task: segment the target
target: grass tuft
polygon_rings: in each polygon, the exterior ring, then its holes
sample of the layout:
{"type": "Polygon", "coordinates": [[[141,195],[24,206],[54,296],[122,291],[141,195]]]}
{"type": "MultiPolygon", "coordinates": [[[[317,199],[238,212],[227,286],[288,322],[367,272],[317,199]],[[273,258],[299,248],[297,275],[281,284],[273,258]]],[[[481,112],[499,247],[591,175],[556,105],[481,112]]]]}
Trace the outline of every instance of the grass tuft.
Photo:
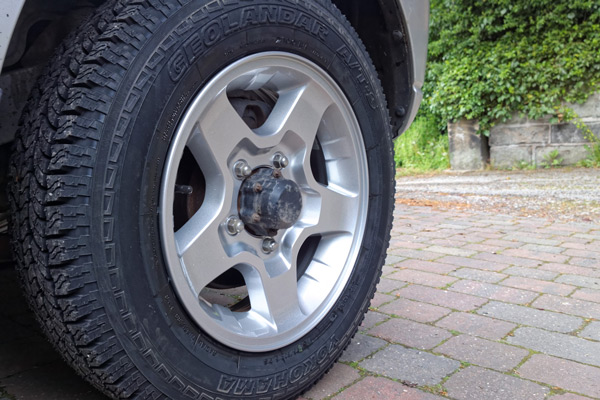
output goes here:
{"type": "Polygon", "coordinates": [[[403,170],[401,173],[409,172],[416,173],[438,170],[444,170],[450,168],[448,146],[448,136],[441,134],[433,118],[425,116],[419,116],[413,123],[410,128],[395,141],[395,157],[396,166],[403,170]]]}

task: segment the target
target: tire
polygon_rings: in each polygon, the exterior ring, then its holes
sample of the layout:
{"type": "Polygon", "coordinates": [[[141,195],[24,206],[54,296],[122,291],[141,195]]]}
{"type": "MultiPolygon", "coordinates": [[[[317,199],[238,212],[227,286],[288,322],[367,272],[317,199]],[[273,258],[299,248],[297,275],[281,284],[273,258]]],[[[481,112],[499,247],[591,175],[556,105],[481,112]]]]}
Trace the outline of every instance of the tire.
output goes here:
{"type": "Polygon", "coordinates": [[[10,163],[13,249],[30,304],[52,343],[81,376],[112,398],[190,399],[249,399],[294,398],[309,388],[333,365],[350,342],[368,308],[384,262],[392,220],[394,181],[391,130],[384,95],[367,53],[347,21],[328,0],[282,3],[275,0],[258,0],[251,2],[194,0],[109,1],[65,41],[35,87],[25,112],[10,163]]]}

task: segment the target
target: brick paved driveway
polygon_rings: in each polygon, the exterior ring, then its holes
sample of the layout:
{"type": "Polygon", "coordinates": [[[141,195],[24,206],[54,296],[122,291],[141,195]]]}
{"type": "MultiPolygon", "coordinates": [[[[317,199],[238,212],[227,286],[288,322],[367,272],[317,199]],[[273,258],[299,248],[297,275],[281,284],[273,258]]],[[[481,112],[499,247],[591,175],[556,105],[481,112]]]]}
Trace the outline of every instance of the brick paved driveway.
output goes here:
{"type": "MultiPolygon", "coordinates": [[[[319,384],[304,396],[307,400],[328,398],[365,400],[372,399],[432,400],[441,398],[484,400],[530,400],[548,398],[555,400],[600,399],[600,224],[554,224],[546,220],[460,211],[437,211],[430,208],[398,205],[391,246],[381,282],[361,330],[341,360],[319,384]]],[[[20,296],[11,280],[12,272],[5,268],[0,270],[0,385],[0,399],[74,399],[97,400],[104,398],[77,378],[58,358],[36,330],[23,302],[16,308],[2,305],[20,296]]]]}
{"type": "Polygon", "coordinates": [[[397,205],[391,246],[381,282],[361,330],[341,360],[319,384],[303,397],[307,399],[378,399],[429,400],[447,398],[461,400],[532,400],[536,399],[571,400],[600,399],[600,224],[553,224],[547,220],[459,211],[437,211],[429,208],[397,205]]]}

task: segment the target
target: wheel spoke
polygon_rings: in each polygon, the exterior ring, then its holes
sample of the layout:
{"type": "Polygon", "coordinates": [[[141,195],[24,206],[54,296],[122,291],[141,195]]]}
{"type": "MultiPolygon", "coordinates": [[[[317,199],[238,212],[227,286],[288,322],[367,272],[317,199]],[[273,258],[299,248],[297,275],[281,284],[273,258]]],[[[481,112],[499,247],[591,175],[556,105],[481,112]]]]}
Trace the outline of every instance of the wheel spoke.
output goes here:
{"type": "Polygon", "coordinates": [[[258,273],[254,269],[253,273],[243,272],[245,279],[252,306],[252,311],[257,313],[263,317],[275,330],[281,331],[297,323],[298,319],[303,316],[299,303],[296,271],[295,268],[290,268],[286,272],[275,277],[271,277],[264,269],[258,273]]]}
{"type": "Polygon", "coordinates": [[[219,226],[218,222],[205,214],[198,211],[181,229],[175,233],[175,238],[177,245],[180,259],[187,272],[187,278],[196,295],[205,287],[216,278],[234,265],[233,261],[226,252],[224,246],[219,237],[219,226]]]}
{"type": "Polygon", "coordinates": [[[226,91],[222,90],[217,96],[198,121],[195,129],[187,144],[198,164],[208,177],[213,172],[218,172],[222,175],[227,175],[229,158],[231,154],[243,146],[244,141],[251,142],[256,135],[241,118],[228,99],[226,91]]]}
{"type": "Polygon", "coordinates": [[[358,205],[358,196],[333,185],[317,188],[320,195],[320,211],[318,221],[314,227],[310,229],[311,233],[330,234],[335,234],[350,233],[354,232],[356,221],[349,216],[355,215],[358,205]]]}
{"type": "Polygon", "coordinates": [[[299,87],[282,91],[281,90],[279,99],[265,124],[255,132],[261,136],[272,135],[284,135],[288,132],[292,132],[301,138],[307,151],[311,149],[316,137],[319,126],[326,111],[334,102],[330,95],[321,87],[312,81],[299,87]]]}

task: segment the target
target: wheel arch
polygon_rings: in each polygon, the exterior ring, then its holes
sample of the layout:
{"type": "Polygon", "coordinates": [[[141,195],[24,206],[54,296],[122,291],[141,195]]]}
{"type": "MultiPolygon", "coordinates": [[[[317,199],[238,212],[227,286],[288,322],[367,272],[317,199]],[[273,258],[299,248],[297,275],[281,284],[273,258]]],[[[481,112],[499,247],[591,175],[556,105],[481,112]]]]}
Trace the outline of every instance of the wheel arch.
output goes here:
{"type": "MultiPolygon", "coordinates": [[[[429,0],[379,0],[375,1],[353,0],[332,0],[348,19],[364,43],[375,65],[387,98],[391,121],[395,135],[401,134],[413,120],[422,98],[421,88],[424,80],[428,33],[429,0]]],[[[86,15],[106,0],[57,0],[50,2],[43,0],[15,0],[0,3],[0,70],[30,67],[33,59],[39,64],[44,64],[52,55],[53,50],[59,43],[70,29],[76,27],[86,15]],[[49,30],[52,34],[40,35],[49,30]]]]}
{"type": "Polygon", "coordinates": [[[359,35],[371,57],[376,68],[387,98],[391,121],[395,137],[404,132],[413,121],[422,99],[422,90],[425,74],[425,66],[427,51],[429,15],[429,0],[379,0],[375,1],[353,0],[332,0],[345,15],[359,35]]]}

